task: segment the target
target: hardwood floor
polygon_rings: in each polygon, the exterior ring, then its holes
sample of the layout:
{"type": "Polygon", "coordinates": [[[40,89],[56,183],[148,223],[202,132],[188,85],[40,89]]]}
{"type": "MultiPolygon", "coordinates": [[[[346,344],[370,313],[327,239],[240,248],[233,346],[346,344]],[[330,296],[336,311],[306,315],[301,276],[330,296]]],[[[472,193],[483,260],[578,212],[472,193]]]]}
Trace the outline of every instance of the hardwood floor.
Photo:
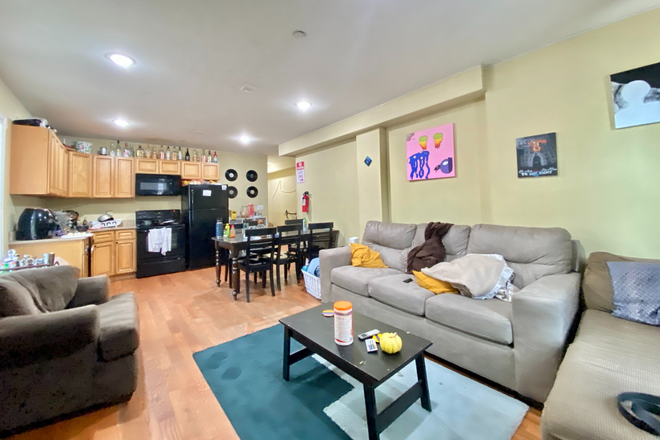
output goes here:
{"type": "MultiPolygon", "coordinates": [[[[118,440],[211,440],[239,439],[192,358],[193,353],[274,325],[281,318],[315,306],[320,303],[297,285],[284,285],[275,297],[270,297],[269,288],[251,287],[251,302],[247,304],[243,293],[236,302],[224,282],[221,288],[216,288],[213,268],[142,279],[130,279],[111,282],[111,294],[134,291],[139,305],[140,321],[140,377],[137,390],[130,402],[104,409],[11,437],[14,440],[67,440],[71,439],[118,440]]],[[[517,440],[540,440],[540,412],[530,409],[514,437],[517,440]]]]}

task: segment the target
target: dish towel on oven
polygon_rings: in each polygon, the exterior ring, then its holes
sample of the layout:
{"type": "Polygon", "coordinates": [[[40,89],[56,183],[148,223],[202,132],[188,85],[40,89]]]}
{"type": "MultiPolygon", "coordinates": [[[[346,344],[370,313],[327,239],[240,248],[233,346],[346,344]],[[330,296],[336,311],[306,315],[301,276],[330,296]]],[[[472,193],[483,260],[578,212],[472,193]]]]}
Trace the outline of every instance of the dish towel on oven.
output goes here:
{"type": "Polygon", "coordinates": [[[169,228],[160,228],[156,229],[150,229],[148,233],[147,242],[148,252],[159,252],[163,255],[166,255],[167,252],[171,251],[171,246],[172,230],[169,228]]]}

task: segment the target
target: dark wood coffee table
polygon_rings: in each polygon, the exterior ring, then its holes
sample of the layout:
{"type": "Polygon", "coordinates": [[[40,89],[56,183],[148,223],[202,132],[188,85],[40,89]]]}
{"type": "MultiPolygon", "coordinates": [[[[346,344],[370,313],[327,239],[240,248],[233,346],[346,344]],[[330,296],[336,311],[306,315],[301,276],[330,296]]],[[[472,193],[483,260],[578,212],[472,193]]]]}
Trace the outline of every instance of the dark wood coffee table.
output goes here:
{"type": "Polygon", "coordinates": [[[382,432],[408,408],[419,399],[423,408],[431,412],[431,407],[428,384],[423,353],[433,343],[394,327],[353,311],[354,341],[351,346],[340,346],[334,343],[334,319],[324,317],[321,311],[333,308],[331,304],[326,304],[280,320],[284,328],[283,378],[288,382],[290,366],[295,363],[313,354],[317,354],[363,384],[368,428],[370,440],[377,440],[382,432]],[[391,377],[412,361],[416,363],[418,382],[382,411],[377,411],[374,389],[391,377]],[[404,344],[400,353],[390,355],[380,350],[376,353],[368,353],[364,342],[357,339],[357,335],[376,328],[382,332],[397,332],[404,344]],[[290,353],[291,337],[302,344],[304,348],[294,353],[290,353]]]}

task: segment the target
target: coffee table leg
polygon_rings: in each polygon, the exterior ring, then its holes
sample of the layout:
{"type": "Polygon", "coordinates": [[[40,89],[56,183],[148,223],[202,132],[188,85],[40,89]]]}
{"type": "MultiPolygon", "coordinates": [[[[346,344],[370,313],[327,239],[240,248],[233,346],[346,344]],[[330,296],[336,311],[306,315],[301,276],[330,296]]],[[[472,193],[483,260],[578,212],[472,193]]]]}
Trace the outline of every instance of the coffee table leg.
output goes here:
{"type": "Polygon", "coordinates": [[[379,434],[377,430],[376,419],[377,421],[377,411],[375,395],[375,389],[365,385],[364,386],[365,403],[369,438],[369,440],[379,440],[379,434]]]}
{"type": "Polygon", "coordinates": [[[286,326],[284,326],[284,332],[283,355],[283,378],[285,381],[289,381],[290,362],[290,350],[291,334],[290,329],[286,326]]]}
{"type": "Polygon", "coordinates": [[[422,385],[422,390],[421,403],[423,408],[430,412],[432,411],[427,377],[425,365],[425,360],[423,354],[420,354],[416,359],[416,365],[418,380],[422,385]]]}

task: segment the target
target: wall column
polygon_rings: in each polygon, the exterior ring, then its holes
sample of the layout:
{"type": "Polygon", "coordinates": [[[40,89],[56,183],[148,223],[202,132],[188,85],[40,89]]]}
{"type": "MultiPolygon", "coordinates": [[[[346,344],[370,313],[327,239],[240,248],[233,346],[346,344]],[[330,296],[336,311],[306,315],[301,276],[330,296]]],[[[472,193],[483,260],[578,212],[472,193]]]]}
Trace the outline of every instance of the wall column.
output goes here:
{"type": "Polygon", "coordinates": [[[378,128],[356,136],[358,197],[360,233],[361,239],[366,223],[371,220],[388,222],[390,218],[388,157],[386,132],[384,128],[378,128]],[[367,156],[373,161],[368,167],[364,161],[367,156]]]}

